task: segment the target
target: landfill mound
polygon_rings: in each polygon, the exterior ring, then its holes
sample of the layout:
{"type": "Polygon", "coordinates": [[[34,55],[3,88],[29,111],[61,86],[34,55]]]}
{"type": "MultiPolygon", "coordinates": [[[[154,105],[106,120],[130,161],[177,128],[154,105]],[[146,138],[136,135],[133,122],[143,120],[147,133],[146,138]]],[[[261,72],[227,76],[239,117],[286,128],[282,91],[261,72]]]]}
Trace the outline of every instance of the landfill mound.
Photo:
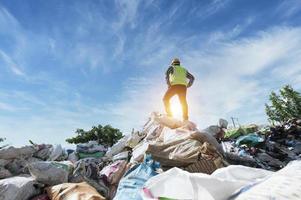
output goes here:
{"type": "Polygon", "coordinates": [[[183,122],[154,112],[141,130],[125,136],[108,149],[94,141],[77,145],[75,150],[64,150],[61,145],[35,144],[19,148],[7,147],[0,149],[0,200],[94,200],[113,199],[117,200],[166,199],[204,199],[209,200],[238,199],[301,199],[301,163],[300,159],[301,143],[301,120],[292,120],[282,125],[260,129],[255,125],[227,130],[227,121],[221,119],[218,124],[199,131],[194,123],[187,121],[183,122]]]}

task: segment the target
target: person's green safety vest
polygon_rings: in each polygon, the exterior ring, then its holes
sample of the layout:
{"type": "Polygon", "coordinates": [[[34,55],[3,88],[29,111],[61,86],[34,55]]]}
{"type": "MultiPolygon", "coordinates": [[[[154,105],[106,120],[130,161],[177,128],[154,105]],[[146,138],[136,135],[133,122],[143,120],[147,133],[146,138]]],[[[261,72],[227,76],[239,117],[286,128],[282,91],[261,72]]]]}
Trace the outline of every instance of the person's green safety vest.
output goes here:
{"type": "Polygon", "coordinates": [[[173,73],[169,75],[170,84],[173,85],[183,85],[187,86],[187,80],[186,76],[187,72],[185,68],[179,65],[175,65],[174,67],[173,65],[173,73]]]}

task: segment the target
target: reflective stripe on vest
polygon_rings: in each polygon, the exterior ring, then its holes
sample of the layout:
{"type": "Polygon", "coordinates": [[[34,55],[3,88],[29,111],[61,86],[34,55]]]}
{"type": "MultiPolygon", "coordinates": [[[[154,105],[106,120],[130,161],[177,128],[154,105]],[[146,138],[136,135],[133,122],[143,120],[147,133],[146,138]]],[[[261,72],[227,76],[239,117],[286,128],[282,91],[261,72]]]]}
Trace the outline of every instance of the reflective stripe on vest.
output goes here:
{"type": "Polygon", "coordinates": [[[187,72],[185,68],[179,65],[175,65],[177,66],[173,66],[173,73],[169,75],[169,78],[171,85],[183,85],[187,86],[187,80],[186,76],[187,72]]]}

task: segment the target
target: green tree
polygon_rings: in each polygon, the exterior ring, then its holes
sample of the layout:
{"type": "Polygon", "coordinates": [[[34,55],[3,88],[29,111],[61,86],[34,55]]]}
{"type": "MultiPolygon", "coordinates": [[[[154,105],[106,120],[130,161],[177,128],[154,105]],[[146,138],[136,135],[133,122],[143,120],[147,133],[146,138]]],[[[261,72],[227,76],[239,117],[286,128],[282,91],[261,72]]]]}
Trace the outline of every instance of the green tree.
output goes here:
{"type": "MultiPolygon", "coordinates": [[[[7,138],[0,138],[0,143],[1,143],[7,138]]],[[[7,145],[0,145],[0,149],[5,147],[7,145]]]]}
{"type": "Polygon", "coordinates": [[[300,93],[294,90],[290,85],[285,85],[280,91],[278,96],[275,92],[271,92],[270,97],[269,95],[270,105],[266,104],[265,105],[266,109],[265,109],[270,121],[273,123],[275,122],[282,123],[290,119],[295,118],[301,118],[301,97],[300,93]]]}
{"type": "Polygon", "coordinates": [[[99,125],[97,126],[93,126],[91,130],[86,131],[82,129],[78,129],[75,131],[76,135],[75,137],[70,138],[66,139],[67,142],[76,144],[81,143],[85,143],[91,141],[98,141],[98,143],[109,147],[116,143],[117,141],[123,137],[123,136],[119,129],[113,128],[112,126],[108,125],[103,126],[99,125]]]}

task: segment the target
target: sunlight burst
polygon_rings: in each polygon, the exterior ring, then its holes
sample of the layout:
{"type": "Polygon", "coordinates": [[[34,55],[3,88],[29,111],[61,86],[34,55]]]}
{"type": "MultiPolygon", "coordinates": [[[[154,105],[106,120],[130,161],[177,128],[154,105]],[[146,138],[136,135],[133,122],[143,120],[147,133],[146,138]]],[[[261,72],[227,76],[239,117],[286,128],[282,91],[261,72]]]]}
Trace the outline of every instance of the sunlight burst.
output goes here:
{"type": "Polygon", "coordinates": [[[179,98],[173,98],[170,103],[171,109],[172,114],[174,118],[176,118],[181,119],[182,117],[182,108],[180,103],[178,99],[179,98]]]}

